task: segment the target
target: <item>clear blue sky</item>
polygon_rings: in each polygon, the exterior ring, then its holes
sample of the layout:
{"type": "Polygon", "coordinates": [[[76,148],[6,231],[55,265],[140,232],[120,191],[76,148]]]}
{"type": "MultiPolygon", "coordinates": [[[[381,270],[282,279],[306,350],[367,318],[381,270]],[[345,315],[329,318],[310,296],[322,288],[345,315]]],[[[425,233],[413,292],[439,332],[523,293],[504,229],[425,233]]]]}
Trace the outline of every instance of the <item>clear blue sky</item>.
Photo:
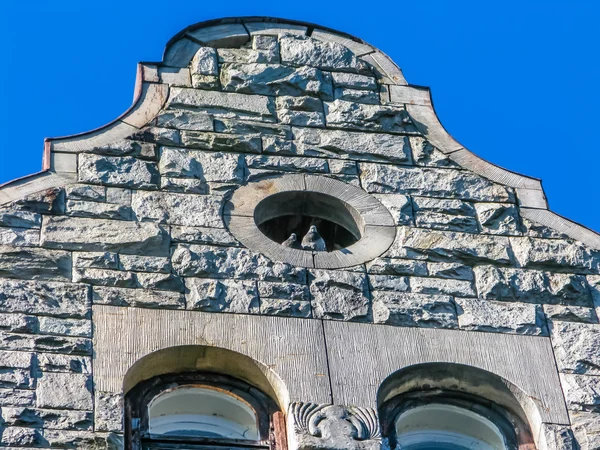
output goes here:
{"type": "Polygon", "coordinates": [[[160,61],[165,42],[182,28],[199,21],[228,16],[257,15],[276,16],[312,22],[351,33],[382,49],[402,68],[409,83],[431,86],[437,111],[445,127],[467,148],[493,163],[527,175],[542,178],[552,210],[600,232],[599,181],[600,141],[596,136],[600,112],[600,1],[465,1],[357,2],[337,0],[226,1],[148,0],[97,1],[35,0],[26,2],[2,1],[0,7],[1,98],[0,121],[0,183],[40,170],[44,137],[74,134],[101,126],[123,112],[131,102],[137,61],[160,61]]]}

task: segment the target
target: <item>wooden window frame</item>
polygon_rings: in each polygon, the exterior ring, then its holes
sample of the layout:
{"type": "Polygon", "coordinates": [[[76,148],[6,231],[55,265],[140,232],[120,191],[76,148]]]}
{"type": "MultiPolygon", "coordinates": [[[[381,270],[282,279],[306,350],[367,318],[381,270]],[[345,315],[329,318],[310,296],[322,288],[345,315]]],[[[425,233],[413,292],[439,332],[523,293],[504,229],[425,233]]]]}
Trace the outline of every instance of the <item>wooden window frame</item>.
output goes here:
{"type": "Polygon", "coordinates": [[[191,450],[224,449],[287,450],[286,436],[284,415],[274,401],[262,392],[244,381],[225,375],[203,372],[188,372],[184,373],[160,375],[139,383],[125,395],[125,450],[183,449],[191,450]],[[200,438],[196,437],[151,435],[148,431],[149,420],[148,415],[148,406],[152,400],[162,393],[180,387],[203,387],[218,390],[241,399],[255,411],[258,421],[257,425],[260,438],[259,441],[222,438],[200,438]]]}
{"type": "Polygon", "coordinates": [[[435,389],[430,391],[413,391],[398,395],[385,402],[379,409],[381,424],[382,436],[387,437],[391,448],[396,448],[397,444],[395,425],[398,418],[402,413],[413,408],[434,404],[441,404],[459,407],[473,412],[487,419],[496,425],[505,439],[508,450],[535,450],[536,448],[532,434],[528,425],[514,414],[495,403],[474,395],[461,392],[435,389]]]}

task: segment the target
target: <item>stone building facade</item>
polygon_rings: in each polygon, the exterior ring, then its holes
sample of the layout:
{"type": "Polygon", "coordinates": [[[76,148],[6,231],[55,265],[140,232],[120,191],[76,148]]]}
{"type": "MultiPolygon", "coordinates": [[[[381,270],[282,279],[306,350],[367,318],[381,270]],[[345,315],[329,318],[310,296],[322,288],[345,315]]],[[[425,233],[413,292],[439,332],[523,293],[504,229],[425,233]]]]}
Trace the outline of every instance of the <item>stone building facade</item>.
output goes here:
{"type": "Polygon", "coordinates": [[[375,449],[402,446],[402,429],[421,430],[418,420],[399,426],[404,413],[443,404],[439,418],[465,410],[479,414],[506,438],[501,448],[554,449],[600,449],[600,236],[549,211],[540,182],[485,162],[455,141],[439,123],[427,88],[408,85],[399,68],[379,50],[354,37],[311,24],[262,18],[241,18],[207,22],[185,29],[168,43],[162,63],[140,63],[134,104],[125,114],[99,130],[46,141],[44,172],[0,186],[0,448],[76,448],[80,449],[203,448],[154,440],[147,396],[165,386],[218,386],[218,392],[233,392],[268,419],[259,419],[255,445],[286,449],[375,449]],[[303,249],[299,243],[309,224],[316,224],[326,239],[327,251],[303,249]],[[292,230],[299,233],[297,245],[280,245],[292,230]]]}

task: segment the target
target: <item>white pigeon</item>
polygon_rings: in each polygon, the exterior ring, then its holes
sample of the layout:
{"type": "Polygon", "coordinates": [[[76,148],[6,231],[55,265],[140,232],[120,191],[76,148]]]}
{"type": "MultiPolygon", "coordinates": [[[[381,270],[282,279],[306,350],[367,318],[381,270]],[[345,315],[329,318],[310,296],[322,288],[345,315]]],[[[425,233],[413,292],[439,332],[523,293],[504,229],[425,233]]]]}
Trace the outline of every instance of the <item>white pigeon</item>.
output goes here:
{"type": "Polygon", "coordinates": [[[292,233],[289,237],[288,239],[281,243],[282,246],[291,248],[295,248],[298,246],[297,239],[297,235],[294,233],[292,233]]]}
{"type": "Polygon", "coordinates": [[[326,251],[326,245],[324,240],[319,234],[315,225],[311,225],[307,234],[303,237],[302,242],[302,248],[306,250],[326,251]]]}

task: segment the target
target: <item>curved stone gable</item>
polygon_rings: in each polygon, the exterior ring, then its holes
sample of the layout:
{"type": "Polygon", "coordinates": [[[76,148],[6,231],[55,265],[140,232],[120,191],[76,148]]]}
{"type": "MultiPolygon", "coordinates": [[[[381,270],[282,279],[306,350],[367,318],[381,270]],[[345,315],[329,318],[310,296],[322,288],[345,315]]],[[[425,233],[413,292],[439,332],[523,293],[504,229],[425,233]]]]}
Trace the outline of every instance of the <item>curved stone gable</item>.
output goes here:
{"type": "Polygon", "coordinates": [[[477,158],[450,137],[436,118],[427,89],[407,85],[400,71],[383,53],[356,38],[312,25],[272,19],[244,18],[203,23],[186,29],[169,42],[162,63],[139,65],[136,102],[123,116],[97,131],[46,141],[46,172],[0,187],[0,446],[35,447],[118,448],[122,436],[120,375],[127,373],[130,355],[145,356],[164,344],[221,346],[255,359],[289,384],[293,382],[292,357],[272,356],[269,339],[289,328],[298,353],[304,345],[318,356],[303,355],[320,378],[289,387],[288,403],[364,402],[359,407],[376,407],[372,384],[341,363],[345,350],[378,368],[375,381],[403,367],[388,367],[394,360],[417,365],[450,353],[458,362],[499,374],[542,404],[532,428],[539,449],[574,431],[582,446],[597,443],[599,364],[600,236],[549,212],[539,181],[509,172],[477,158]],[[247,236],[258,235],[253,211],[231,211],[231,196],[243,197],[233,207],[247,207],[279,189],[286,192],[317,191],[334,195],[360,213],[370,253],[367,259],[331,256],[336,252],[298,251],[297,260],[277,259],[281,245],[272,241],[257,249],[247,236]],[[416,339],[443,345],[449,342],[487,345],[480,353],[462,348],[430,353],[399,344],[384,365],[361,357],[360,348],[416,339]],[[493,342],[503,347],[497,353],[513,359],[509,365],[494,359],[493,342]],[[149,338],[133,336],[136,319],[149,338]],[[244,326],[256,338],[247,346],[244,326]],[[230,233],[232,218],[237,218],[235,234],[230,233]],[[550,375],[539,377],[542,366],[550,375]]]}

